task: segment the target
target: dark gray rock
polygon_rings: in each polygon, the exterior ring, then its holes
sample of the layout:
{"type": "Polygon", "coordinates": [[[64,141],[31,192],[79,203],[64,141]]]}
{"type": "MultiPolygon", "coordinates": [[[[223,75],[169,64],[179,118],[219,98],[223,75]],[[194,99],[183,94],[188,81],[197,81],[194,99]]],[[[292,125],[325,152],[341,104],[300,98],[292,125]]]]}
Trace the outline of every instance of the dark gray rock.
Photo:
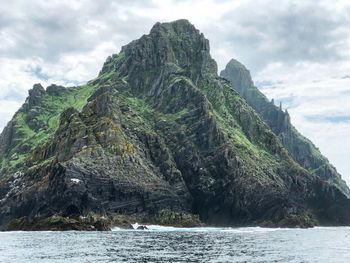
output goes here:
{"type": "Polygon", "coordinates": [[[336,170],[329,162],[327,158],[322,155],[312,142],[299,133],[291,123],[290,117],[287,110],[283,112],[281,103],[279,107],[275,106],[274,101],[269,102],[265,95],[258,90],[254,85],[249,71],[241,63],[236,60],[232,59],[227,65],[220,75],[229,81],[233,88],[238,91],[241,96],[246,99],[250,106],[255,109],[278,137],[283,145],[297,162],[304,168],[308,170],[322,179],[336,186],[345,194],[350,198],[350,189],[342,179],[340,174],[336,170]]]}
{"type": "Polygon", "coordinates": [[[138,227],[137,230],[148,230],[147,226],[144,226],[142,225],[138,227]]]}
{"type": "Polygon", "coordinates": [[[32,89],[29,90],[29,96],[27,99],[26,104],[27,104],[25,108],[24,106],[24,110],[28,110],[27,109],[37,105],[40,103],[40,97],[44,95],[46,92],[44,88],[43,88],[41,84],[34,84],[32,89]]]}
{"type": "Polygon", "coordinates": [[[51,95],[52,96],[58,96],[63,92],[67,91],[67,89],[65,87],[53,84],[49,86],[46,89],[47,94],[51,95]]]}

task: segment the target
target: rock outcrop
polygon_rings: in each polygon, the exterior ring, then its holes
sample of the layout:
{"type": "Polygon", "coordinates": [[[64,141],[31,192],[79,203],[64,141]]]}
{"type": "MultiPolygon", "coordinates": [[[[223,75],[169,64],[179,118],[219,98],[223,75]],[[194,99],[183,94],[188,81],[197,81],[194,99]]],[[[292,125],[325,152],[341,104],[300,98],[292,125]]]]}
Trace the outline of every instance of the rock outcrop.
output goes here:
{"type": "Polygon", "coordinates": [[[291,123],[290,117],[287,110],[283,111],[281,104],[278,108],[273,101],[269,101],[266,97],[258,88],[254,86],[249,70],[246,69],[246,67],[236,60],[232,59],[221,73],[221,77],[229,80],[233,88],[238,91],[240,95],[244,98],[251,107],[255,109],[269,126],[271,129],[279,138],[284,147],[288,150],[291,155],[300,165],[311,173],[336,186],[345,194],[350,198],[350,189],[342,179],[340,174],[336,171],[335,167],[330,164],[327,158],[322,155],[319,150],[312,142],[299,133],[291,123]]]}
{"type": "Polygon", "coordinates": [[[171,23],[155,24],[149,35],[145,35],[122,48],[121,52],[108,58],[97,78],[80,87],[65,89],[59,88],[59,92],[41,90],[38,96],[30,94],[28,101],[34,96],[36,103],[26,103],[16,114],[0,137],[5,146],[1,147],[0,157],[2,162],[0,182],[0,225],[2,229],[97,229],[103,230],[118,222],[128,226],[128,221],[116,219],[122,216],[141,218],[145,222],[191,226],[202,224],[223,225],[311,226],[319,224],[350,225],[350,201],[338,188],[311,174],[294,161],[278,138],[259,116],[231,86],[229,82],[218,76],[216,62],[210,57],[208,40],[186,20],[179,20],[171,23]]]}

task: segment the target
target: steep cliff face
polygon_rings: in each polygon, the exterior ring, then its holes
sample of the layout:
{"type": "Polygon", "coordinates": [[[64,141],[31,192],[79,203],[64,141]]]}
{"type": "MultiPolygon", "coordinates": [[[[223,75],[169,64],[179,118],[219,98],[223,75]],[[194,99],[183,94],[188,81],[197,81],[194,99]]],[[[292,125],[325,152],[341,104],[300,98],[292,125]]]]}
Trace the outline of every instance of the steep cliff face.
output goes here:
{"type": "Polygon", "coordinates": [[[281,107],[275,106],[274,102],[267,99],[265,95],[258,90],[254,85],[249,71],[241,63],[236,60],[232,59],[227,65],[225,69],[221,71],[220,76],[230,81],[233,88],[238,91],[241,96],[246,99],[247,103],[256,110],[272,130],[279,138],[284,147],[288,150],[291,155],[303,168],[307,169],[310,173],[319,177],[338,187],[341,191],[349,197],[350,195],[350,191],[347,185],[341,178],[341,176],[329,162],[327,158],[323,156],[313,143],[298,132],[294,126],[291,123],[290,117],[287,111],[283,111],[281,107]]]}
{"type": "Polygon", "coordinates": [[[1,135],[1,141],[6,142],[1,149],[2,169],[0,181],[0,225],[5,229],[58,229],[57,221],[66,224],[68,228],[106,228],[96,217],[108,220],[121,215],[142,217],[146,221],[192,225],[198,223],[198,218],[204,223],[220,225],[240,225],[257,224],[287,226],[310,226],[316,224],[350,224],[349,201],[341,191],[307,172],[294,161],[275,135],[259,116],[231,86],[229,82],[217,76],[216,62],[210,57],[208,40],[185,19],[170,23],[156,24],[149,34],[124,46],[119,54],[109,57],[97,78],[80,87],[68,88],[49,87],[45,90],[36,85],[24,106],[20,109],[1,135]]]}

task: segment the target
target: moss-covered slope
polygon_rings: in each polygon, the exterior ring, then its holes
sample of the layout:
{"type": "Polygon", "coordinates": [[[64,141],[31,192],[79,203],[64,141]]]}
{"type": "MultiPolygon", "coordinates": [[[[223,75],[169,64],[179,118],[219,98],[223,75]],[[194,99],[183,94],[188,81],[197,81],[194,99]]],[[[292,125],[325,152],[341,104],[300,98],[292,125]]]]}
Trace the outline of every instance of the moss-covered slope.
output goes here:
{"type": "Polygon", "coordinates": [[[7,174],[12,173],[22,168],[33,150],[47,141],[58,128],[60,114],[67,108],[72,107],[81,110],[96,87],[90,84],[84,85],[80,87],[66,88],[54,85],[48,87],[46,91],[40,84],[36,84],[29,92],[29,96],[25,103],[15,115],[9,124],[5,128],[0,137],[0,148],[1,174],[7,174]]]}
{"type": "Polygon", "coordinates": [[[250,106],[254,108],[259,115],[264,119],[271,129],[279,138],[284,147],[288,150],[291,155],[298,163],[312,174],[318,176],[322,179],[336,186],[345,194],[350,198],[350,189],[342,179],[340,174],[336,170],[334,166],[332,166],[326,157],[322,155],[318,148],[309,140],[299,133],[291,123],[290,117],[287,111],[282,111],[281,107],[275,106],[273,101],[269,101],[264,94],[259,91],[254,85],[249,72],[241,63],[233,59],[227,64],[227,65],[220,75],[230,81],[233,88],[238,91],[241,96],[245,99],[250,106]]]}

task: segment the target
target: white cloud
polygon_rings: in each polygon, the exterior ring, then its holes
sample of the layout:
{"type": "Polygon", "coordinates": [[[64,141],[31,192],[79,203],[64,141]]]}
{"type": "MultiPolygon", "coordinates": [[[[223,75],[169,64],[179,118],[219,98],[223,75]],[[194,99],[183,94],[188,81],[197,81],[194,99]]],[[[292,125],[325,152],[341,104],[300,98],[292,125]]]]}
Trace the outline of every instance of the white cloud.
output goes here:
{"type": "Polygon", "coordinates": [[[4,127],[11,118],[15,111],[16,112],[18,110],[21,105],[21,102],[17,101],[0,99],[1,110],[0,113],[0,127],[4,127]]]}

